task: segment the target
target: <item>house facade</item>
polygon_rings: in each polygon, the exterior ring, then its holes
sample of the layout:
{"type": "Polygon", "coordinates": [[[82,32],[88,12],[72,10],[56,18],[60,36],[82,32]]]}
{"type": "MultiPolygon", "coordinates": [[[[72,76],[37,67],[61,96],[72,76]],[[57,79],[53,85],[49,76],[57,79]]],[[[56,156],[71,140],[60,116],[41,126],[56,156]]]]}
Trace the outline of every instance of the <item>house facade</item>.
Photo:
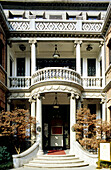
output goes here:
{"type": "MultiPolygon", "coordinates": [[[[43,150],[56,149],[69,149],[72,154],[74,151],[74,143],[76,140],[75,132],[72,131],[72,125],[76,123],[76,112],[78,108],[85,107],[89,108],[92,114],[95,113],[97,118],[102,118],[102,120],[107,120],[108,118],[106,110],[106,101],[108,105],[108,109],[111,109],[110,96],[111,91],[107,90],[107,101],[106,98],[105,89],[107,81],[110,86],[110,66],[105,61],[105,40],[102,32],[109,1],[79,1],[61,1],[57,2],[53,1],[38,0],[33,2],[28,1],[28,2],[18,0],[17,2],[8,0],[10,1],[1,1],[4,13],[7,19],[9,32],[8,31],[7,46],[7,87],[9,91],[7,98],[7,109],[10,110],[17,108],[29,109],[31,116],[36,117],[37,123],[36,127],[38,134],[35,138],[32,134],[31,139],[34,141],[39,141],[39,153],[43,155],[43,150]],[[108,67],[106,74],[108,77],[105,82],[105,67],[108,67]]],[[[110,49],[110,31],[109,29],[107,49],[110,49]]]]}
{"type": "Polygon", "coordinates": [[[0,113],[2,110],[6,110],[6,93],[8,89],[7,86],[6,82],[7,76],[6,60],[6,46],[7,32],[9,31],[6,18],[4,12],[3,14],[3,9],[1,5],[0,6],[0,113]]]}

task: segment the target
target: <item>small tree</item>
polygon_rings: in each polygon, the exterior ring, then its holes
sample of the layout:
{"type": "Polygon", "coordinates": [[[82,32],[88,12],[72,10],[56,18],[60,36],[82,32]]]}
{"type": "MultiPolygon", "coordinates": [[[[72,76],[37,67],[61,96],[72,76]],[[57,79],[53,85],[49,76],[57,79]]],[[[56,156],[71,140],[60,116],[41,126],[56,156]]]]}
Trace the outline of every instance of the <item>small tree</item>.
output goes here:
{"type": "Polygon", "coordinates": [[[100,142],[106,142],[106,140],[109,141],[110,139],[111,123],[109,122],[103,121],[100,119],[96,119],[96,114],[91,114],[89,109],[85,108],[82,108],[78,110],[76,116],[76,124],[73,125],[73,127],[76,132],[76,138],[79,142],[84,148],[89,150],[92,149],[96,150],[97,149],[100,142]]]}
{"type": "Polygon", "coordinates": [[[23,141],[28,138],[30,138],[30,130],[31,126],[35,124],[36,122],[36,120],[30,116],[29,112],[27,111],[29,110],[19,109],[15,109],[15,110],[11,112],[10,111],[6,111],[8,112],[2,111],[2,113],[0,115],[0,135],[1,137],[6,136],[7,136],[11,139],[10,140],[15,147],[17,153],[19,154],[20,152],[21,145],[22,141],[23,141]]]}

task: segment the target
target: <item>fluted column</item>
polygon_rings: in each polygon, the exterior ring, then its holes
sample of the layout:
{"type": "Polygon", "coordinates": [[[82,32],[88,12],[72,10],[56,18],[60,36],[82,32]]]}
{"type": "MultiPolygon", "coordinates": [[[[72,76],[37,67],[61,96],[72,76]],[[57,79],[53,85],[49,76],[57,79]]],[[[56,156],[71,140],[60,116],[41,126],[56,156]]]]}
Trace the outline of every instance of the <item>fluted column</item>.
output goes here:
{"type": "Polygon", "coordinates": [[[33,75],[36,70],[36,42],[37,44],[36,40],[30,40],[29,42],[31,46],[31,77],[33,75]]]}
{"type": "Polygon", "coordinates": [[[82,43],[82,41],[76,41],[74,42],[74,46],[76,49],[76,70],[80,75],[81,73],[81,58],[80,47],[82,43]]]}
{"type": "Polygon", "coordinates": [[[76,140],[76,131],[75,133],[72,129],[72,127],[76,122],[76,101],[75,94],[71,94],[70,101],[70,154],[74,154],[74,144],[76,140]]]}
{"type": "Polygon", "coordinates": [[[36,100],[36,114],[37,128],[36,126],[37,132],[37,139],[36,139],[39,143],[39,148],[38,155],[42,155],[43,153],[43,148],[42,135],[43,135],[42,132],[42,98],[39,93],[36,100]]]}

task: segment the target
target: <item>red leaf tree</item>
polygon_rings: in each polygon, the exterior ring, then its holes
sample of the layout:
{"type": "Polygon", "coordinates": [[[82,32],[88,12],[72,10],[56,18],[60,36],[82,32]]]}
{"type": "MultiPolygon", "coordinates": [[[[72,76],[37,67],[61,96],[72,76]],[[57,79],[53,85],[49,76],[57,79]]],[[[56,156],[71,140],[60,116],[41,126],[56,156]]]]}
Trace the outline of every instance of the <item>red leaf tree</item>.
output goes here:
{"type": "Polygon", "coordinates": [[[23,141],[28,138],[30,138],[30,132],[32,133],[34,133],[35,131],[35,129],[33,128],[33,132],[31,131],[31,127],[34,127],[35,123],[36,125],[36,121],[34,117],[33,119],[30,115],[28,110],[20,109],[15,109],[15,110],[11,112],[10,111],[4,112],[6,111],[2,111],[2,113],[0,115],[0,135],[1,137],[5,136],[9,137],[10,142],[11,141],[15,148],[17,153],[19,154],[20,153],[21,143],[23,141]]]}
{"type": "Polygon", "coordinates": [[[111,122],[103,121],[100,119],[96,119],[96,114],[91,114],[89,109],[85,108],[82,108],[78,110],[76,114],[76,124],[73,125],[73,128],[76,133],[76,138],[83,147],[84,148],[88,150],[97,150],[98,147],[100,142],[103,142],[110,141],[111,131],[111,122]]]}

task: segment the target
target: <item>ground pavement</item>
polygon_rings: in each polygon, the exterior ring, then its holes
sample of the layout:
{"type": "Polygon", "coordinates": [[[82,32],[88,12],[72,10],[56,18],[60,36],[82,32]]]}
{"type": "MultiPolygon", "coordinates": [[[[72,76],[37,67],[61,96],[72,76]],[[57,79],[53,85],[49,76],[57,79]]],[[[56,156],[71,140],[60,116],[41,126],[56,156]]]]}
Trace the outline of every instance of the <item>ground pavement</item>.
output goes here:
{"type": "MultiPolygon", "coordinates": [[[[64,170],[96,170],[96,167],[94,166],[90,166],[86,167],[74,168],[44,168],[46,169],[42,168],[32,168],[24,167],[9,169],[12,170],[50,170],[48,169],[53,170],[59,170],[57,169],[64,170]]],[[[104,168],[106,169],[101,169],[104,170],[111,170],[110,168],[104,168]]],[[[98,170],[99,170],[99,169],[98,168],[98,170]]]]}

